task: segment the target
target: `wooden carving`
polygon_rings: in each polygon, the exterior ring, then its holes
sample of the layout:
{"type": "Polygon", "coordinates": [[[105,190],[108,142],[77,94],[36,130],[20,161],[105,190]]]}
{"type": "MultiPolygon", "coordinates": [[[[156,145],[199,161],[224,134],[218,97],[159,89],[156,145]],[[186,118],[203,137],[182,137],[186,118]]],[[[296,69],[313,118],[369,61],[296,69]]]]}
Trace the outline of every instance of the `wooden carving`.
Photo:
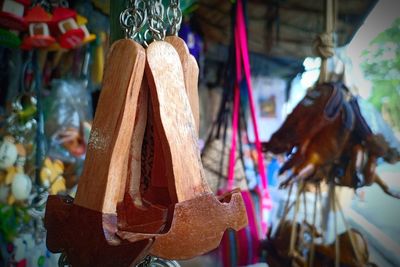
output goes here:
{"type": "MultiPolygon", "coordinates": [[[[197,132],[194,119],[186,91],[182,68],[178,54],[172,45],[166,42],[159,41],[151,43],[147,49],[147,63],[145,73],[149,84],[151,100],[154,134],[154,138],[159,138],[160,147],[154,147],[163,156],[154,157],[153,165],[158,166],[157,160],[162,160],[165,167],[164,173],[157,173],[163,177],[171,205],[168,208],[168,217],[166,227],[159,233],[150,234],[127,231],[118,231],[118,236],[132,242],[145,239],[154,238],[154,243],[151,248],[150,254],[167,259],[187,259],[207,252],[217,247],[225,230],[229,228],[238,230],[247,224],[247,218],[245,208],[239,191],[233,191],[217,199],[210,190],[204,178],[197,141],[197,132]]],[[[152,202],[158,201],[153,197],[152,202]]]]}
{"type": "Polygon", "coordinates": [[[239,190],[235,190],[217,198],[210,190],[205,179],[198,146],[198,119],[197,93],[198,68],[179,38],[169,38],[181,53],[181,59],[173,46],[166,42],[154,42],[145,50],[138,44],[130,40],[120,40],[112,45],[103,81],[103,86],[91,132],[83,173],[79,181],[76,199],[50,196],[46,208],[45,226],[48,231],[47,244],[51,252],[64,252],[73,266],[131,266],[148,254],[167,259],[187,259],[207,252],[217,247],[226,229],[239,230],[247,224],[246,210],[239,190]]]}
{"type": "Polygon", "coordinates": [[[45,226],[47,230],[47,246],[51,252],[64,252],[72,266],[129,266],[139,260],[148,253],[152,240],[146,239],[134,243],[123,240],[116,236],[117,228],[117,204],[124,196],[126,180],[128,169],[128,157],[133,131],[135,126],[133,122],[136,116],[137,106],[145,65],[145,50],[138,44],[130,40],[119,40],[113,44],[107,59],[108,63],[104,74],[102,91],[99,101],[90,136],[84,169],[79,181],[77,194],[75,200],[62,198],[58,196],[50,196],[47,203],[45,219],[45,226]]]}
{"type": "Polygon", "coordinates": [[[197,133],[199,132],[199,125],[200,121],[199,112],[199,106],[198,83],[199,70],[196,59],[190,54],[187,46],[185,42],[180,38],[176,36],[169,36],[165,38],[165,41],[169,43],[174,47],[178,54],[181,62],[184,77],[185,85],[186,92],[188,96],[190,105],[195,122],[197,133]]]}

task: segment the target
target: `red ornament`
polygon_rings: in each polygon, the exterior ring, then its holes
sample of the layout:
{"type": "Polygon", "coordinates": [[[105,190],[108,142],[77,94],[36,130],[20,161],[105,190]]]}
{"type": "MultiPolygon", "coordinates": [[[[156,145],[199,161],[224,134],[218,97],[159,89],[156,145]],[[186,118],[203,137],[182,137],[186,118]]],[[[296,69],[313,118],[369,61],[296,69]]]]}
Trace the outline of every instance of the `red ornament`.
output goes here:
{"type": "Polygon", "coordinates": [[[41,6],[36,6],[31,9],[27,11],[27,15],[25,16],[25,20],[29,25],[29,35],[24,40],[22,46],[24,48],[42,48],[47,47],[54,43],[56,40],[50,35],[48,23],[52,20],[51,15],[46,12],[41,6]]]}
{"type": "Polygon", "coordinates": [[[74,10],[67,8],[55,8],[53,13],[53,17],[52,22],[53,26],[60,34],[58,41],[62,47],[67,49],[74,48],[82,44],[85,34],[83,30],[78,26],[76,19],[76,13],[74,10]]]}
{"type": "Polygon", "coordinates": [[[0,27],[3,28],[21,31],[25,30],[27,28],[27,24],[23,17],[25,8],[30,5],[30,0],[0,0],[0,27]]]}

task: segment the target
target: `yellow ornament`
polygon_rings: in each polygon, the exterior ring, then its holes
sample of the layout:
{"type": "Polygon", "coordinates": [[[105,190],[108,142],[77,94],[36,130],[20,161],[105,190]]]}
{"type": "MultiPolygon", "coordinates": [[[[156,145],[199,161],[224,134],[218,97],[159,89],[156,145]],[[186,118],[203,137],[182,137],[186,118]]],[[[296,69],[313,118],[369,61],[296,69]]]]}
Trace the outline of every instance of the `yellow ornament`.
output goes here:
{"type": "Polygon", "coordinates": [[[41,182],[45,187],[49,188],[50,195],[51,194],[56,194],[60,192],[66,191],[66,183],[65,179],[62,175],[64,171],[64,164],[59,160],[55,160],[53,161],[49,158],[44,159],[44,163],[40,173],[40,176],[41,182]]]}

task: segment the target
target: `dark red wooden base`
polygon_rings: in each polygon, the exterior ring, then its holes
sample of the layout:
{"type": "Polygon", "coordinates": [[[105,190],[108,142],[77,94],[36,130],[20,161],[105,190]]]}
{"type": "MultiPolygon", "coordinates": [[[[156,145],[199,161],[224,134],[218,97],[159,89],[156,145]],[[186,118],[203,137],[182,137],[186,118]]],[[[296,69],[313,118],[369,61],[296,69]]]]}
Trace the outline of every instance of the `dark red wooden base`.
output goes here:
{"type": "Polygon", "coordinates": [[[65,253],[70,264],[75,267],[91,266],[131,266],[141,260],[147,255],[153,241],[152,239],[145,239],[135,242],[129,242],[118,238],[115,234],[117,230],[117,218],[115,214],[105,214],[82,207],[73,204],[73,199],[69,197],[53,196],[49,196],[46,207],[45,222],[45,227],[47,230],[47,246],[50,251],[54,253],[65,253]]]}

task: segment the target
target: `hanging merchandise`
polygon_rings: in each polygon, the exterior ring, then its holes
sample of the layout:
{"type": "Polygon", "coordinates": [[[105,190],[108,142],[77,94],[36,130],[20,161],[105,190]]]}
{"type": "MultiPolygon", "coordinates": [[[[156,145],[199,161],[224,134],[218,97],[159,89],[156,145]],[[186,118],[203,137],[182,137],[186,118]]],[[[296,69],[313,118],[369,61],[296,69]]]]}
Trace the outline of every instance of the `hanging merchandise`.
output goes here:
{"type": "Polygon", "coordinates": [[[61,192],[62,193],[66,192],[66,182],[64,177],[62,176],[64,171],[64,165],[61,160],[56,160],[52,161],[50,158],[46,158],[44,161],[40,174],[40,179],[43,186],[48,189],[51,195],[55,195],[61,192]]]}
{"type": "MultiPolygon", "coordinates": [[[[260,140],[258,132],[258,128],[254,103],[253,91],[251,81],[249,54],[247,43],[247,35],[244,15],[244,10],[242,1],[238,1],[237,6],[238,10],[236,23],[235,45],[236,43],[236,54],[237,82],[235,92],[237,99],[236,101],[239,102],[240,93],[238,89],[240,78],[243,75],[240,69],[241,64],[243,66],[244,74],[246,80],[249,104],[250,108],[250,114],[253,125],[255,136],[255,148],[257,152],[257,164],[261,180],[257,188],[257,190],[261,199],[261,229],[260,238],[264,238],[267,233],[267,227],[268,215],[270,208],[270,203],[267,185],[267,179],[264,166],[260,140]]],[[[232,180],[233,176],[233,172],[231,170],[228,179],[228,180],[232,180]]],[[[231,158],[230,163],[230,171],[233,167],[234,161],[231,158]]],[[[232,137],[233,142],[231,143],[235,144],[234,140],[235,136],[232,137]]],[[[235,114],[237,119],[239,114],[235,114]]],[[[233,129],[237,128],[234,124],[233,129]]]]}
{"type": "Polygon", "coordinates": [[[0,27],[13,30],[22,31],[26,30],[27,25],[23,17],[25,10],[30,4],[31,0],[2,0],[0,3],[0,27]]]}
{"type": "Polygon", "coordinates": [[[65,162],[74,163],[80,159],[82,160],[86,151],[86,147],[84,135],[84,123],[92,121],[92,111],[90,97],[89,93],[86,89],[84,81],[74,80],[53,80],[51,94],[46,100],[45,119],[45,123],[46,135],[48,136],[49,148],[48,155],[53,158],[59,159],[65,162]]]}
{"type": "Polygon", "coordinates": [[[30,93],[22,93],[12,104],[13,111],[7,117],[3,131],[5,134],[2,138],[0,149],[0,167],[1,173],[0,178],[3,191],[2,202],[6,202],[10,205],[17,201],[22,203],[26,201],[30,195],[32,187],[32,180],[26,173],[32,174],[32,163],[34,147],[34,139],[36,127],[36,122],[35,118],[36,110],[36,98],[30,93]]]}
{"type": "MultiPolygon", "coordinates": [[[[35,264],[31,261],[37,261],[39,257],[43,257],[46,262],[50,257],[55,258],[49,254],[44,258],[44,254],[38,255],[47,251],[41,238],[42,233],[40,211],[47,196],[43,196],[41,187],[36,182],[35,176],[36,168],[36,155],[37,147],[35,138],[38,125],[38,105],[36,94],[23,86],[23,82],[21,81],[22,90],[11,104],[11,110],[8,111],[5,122],[2,129],[1,155],[0,180],[1,195],[0,200],[0,215],[2,223],[0,226],[0,247],[2,258],[1,264],[15,264],[18,266],[23,266],[35,264]]],[[[31,65],[31,58],[25,63],[26,71],[31,65]]],[[[35,64],[33,64],[33,70],[35,70],[35,64]]]]}
{"type": "MultiPolygon", "coordinates": [[[[168,259],[187,259],[207,252],[217,247],[224,231],[229,228],[238,230],[247,224],[243,201],[237,189],[217,198],[211,192],[204,178],[198,146],[198,116],[192,116],[197,112],[197,65],[182,40],[176,37],[165,38],[166,28],[161,1],[132,1],[127,9],[121,13],[120,20],[126,32],[126,39],[115,42],[111,47],[104,75],[102,90],[94,120],[87,151],[87,156],[75,199],[52,196],[48,198],[45,220],[48,247],[54,252],[63,252],[71,265],[88,266],[98,265],[107,266],[130,266],[141,261],[154,262],[147,255],[168,259]],[[137,42],[143,42],[145,49],[137,42]],[[144,30],[145,23],[149,29],[144,30]]],[[[171,1],[169,8],[172,17],[170,29],[176,33],[180,23],[179,1],[171,1]]]]}
{"type": "Polygon", "coordinates": [[[49,25],[47,24],[52,20],[51,15],[46,12],[43,7],[39,6],[35,6],[27,11],[24,19],[28,24],[28,30],[29,28],[28,36],[25,37],[22,44],[22,49],[43,48],[48,47],[56,41],[55,38],[50,35],[49,25]]]}
{"type": "MultiPolygon", "coordinates": [[[[35,2],[31,7],[25,6],[21,11],[20,1],[0,1],[1,13],[0,24],[5,17],[9,24],[6,29],[0,29],[0,43],[17,49],[1,48],[2,57],[8,61],[2,74],[0,135],[0,266],[56,266],[59,255],[50,253],[45,244],[44,211],[48,194],[74,194],[74,186],[77,182],[76,177],[80,170],[86,150],[86,144],[92,113],[86,72],[79,76],[80,80],[51,80],[58,75],[52,68],[58,67],[52,63],[66,62],[60,58],[67,49],[62,49],[56,40],[62,38],[51,12],[67,1],[58,1],[50,5],[48,1],[35,2]],[[18,14],[26,25],[20,34],[12,30],[13,20],[8,18],[7,14],[3,17],[5,11],[18,14]],[[50,48],[58,50],[48,53],[50,48]],[[22,45],[18,35],[23,39],[22,45]]],[[[85,35],[79,46],[91,41],[96,37],[89,33],[85,26],[87,19],[78,17],[77,25],[85,35]]],[[[84,61],[82,71],[89,69],[90,57],[85,54],[85,59],[74,57],[74,64],[84,61]]],[[[68,34],[71,24],[65,22],[61,26],[68,34]]],[[[70,54],[76,54],[80,51],[89,51],[86,46],[70,54]]]]}
{"type": "Polygon", "coordinates": [[[270,206],[263,157],[261,153],[256,119],[255,115],[253,94],[250,77],[251,77],[247,46],[247,36],[244,15],[244,2],[238,0],[232,7],[235,15],[232,25],[233,38],[228,65],[230,74],[226,80],[227,85],[222,100],[217,120],[212,129],[203,151],[203,160],[208,175],[215,173],[211,177],[215,177],[214,184],[217,184],[219,192],[223,192],[239,185],[242,189],[241,193],[246,207],[249,224],[246,228],[236,233],[231,232],[226,234],[221,244],[220,251],[224,266],[239,266],[252,264],[260,262],[260,242],[264,239],[267,232],[267,223],[270,206]],[[251,161],[251,146],[247,146],[248,138],[242,138],[243,128],[245,124],[243,106],[244,101],[240,100],[241,95],[240,88],[246,89],[250,107],[251,119],[256,137],[255,160],[261,179],[252,191],[249,191],[244,174],[243,157],[248,157],[251,161]],[[230,127],[229,118],[232,113],[232,121],[230,127]],[[243,151],[246,144],[248,151],[243,151]],[[226,142],[230,139],[231,143],[226,142]]]}
{"type": "Polygon", "coordinates": [[[71,49],[81,45],[85,37],[85,30],[78,26],[77,20],[77,13],[72,9],[67,8],[63,7],[56,7],[53,11],[53,16],[52,20],[53,28],[53,32],[57,33],[58,39],[57,37],[58,42],[62,48],[71,49]]]}
{"type": "Polygon", "coordinates": [[[349,228],[336,193],[336,186],[345,186],[355,189],[375,183],[387,194],[395,198],[400,198],[400,194],[386,184],[376,173],[378,159],[394,164],[400,160],[400,144],[390,128],[384,122],[380,114],[363,100],[351,94],[348,88],[341,82],[326,82],[330,79],[326,67],[326,61],[333,53],[332,35],[333,31],[332,22],[335,16],[335,7],[332,0],[326,0],[326,33],[318,37],[319,42],[317,47],[323,62],[319,81],[306,95],[288,116],[282,125],[263,146],[264,151],[278,154],[285,153],[289,156],[279,171],[279,175],[289,173],[279,187],[283,188],[290,187],[284,215],[275,234],[270,236],[266,246],[267,252],[271,254],[270,266],[281,266],[287,263],[295,263],[300,266],[328,265],[343,266],[361,266],[374,265],[369,262],[367,244],[361,234],[349,228]],[[314,192],[314,212],[312,222],[307,220],[306,203],[306,191],[314,192]],[[321,202],[320,189],[323,183],[328,184],[328,194],[324,207],[317,205],[317,200],[321,202]],[[303,222],[298,218],[300,203],[303,194],[304,211],[303,222]],[[337,213],[341,213],[345,231],[341,232],[337,222],[337,213]],[[286,216],[291,208],[294,207],[292,221],[286,221],[286,216]],[[297,193],[293,202],[289,204],[291,192],[296,187],[297,193]],[[322,211],[322,216],[316,221],[317,209],[322,211]],[[331,213],[335,219],[329,221],[331,213]],[[333,238],[329,237],[333,231],[333,238]],[[304,238],[306,232],[308,238],[304,238]]]}
{"type": "Polygon", "coordinates": [[[82,16],[78,14],[77,15],[77,25],[78,25],[80,29],[82,29],[84,33],[84,37],[82,43],[82,45],[86,44],[95,40],[96,39],[96,35],[91,33],[90,34],[86,26],[86,25],[88,22],[87,18],[82,16]]]}

